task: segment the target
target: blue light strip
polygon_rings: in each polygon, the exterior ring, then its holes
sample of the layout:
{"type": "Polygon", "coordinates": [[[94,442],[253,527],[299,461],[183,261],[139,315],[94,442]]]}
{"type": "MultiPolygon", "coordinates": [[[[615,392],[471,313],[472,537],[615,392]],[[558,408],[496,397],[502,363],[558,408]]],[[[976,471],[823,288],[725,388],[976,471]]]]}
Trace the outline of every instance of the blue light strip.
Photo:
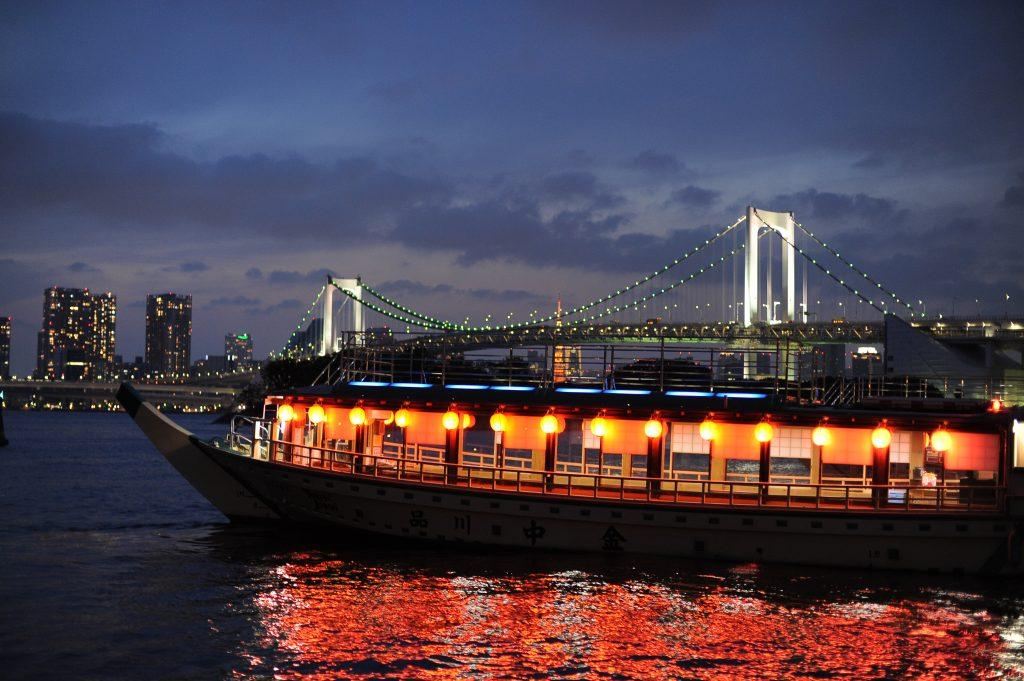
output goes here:
{"type": "Polygon", "coordinates": [[[529,386],[491,386],[490,389],[492,390],[507,391],[515,391],[520,392],[531,391],[535,390],[535,387],[529,386]]]}
{"type": "Polygon", "coordinates": [[[651,390],[627,389],[610,389],[602,391],[607,394],[632,395],[651,395],[651,390]]]}
{"type": "Polygon", "coordinates": [[[711,398],[716,396],[716,393],[705,391],[667,391],[665,396],[697,398],[711,398]]]}
{"type": "Polygon", "coordinates": [[[768,395],[764,393],[747,393],[725,392],[715,393],[716,397],[739,399],[763,399],[768,397],[768,395]]]}
{"type": "Polygon", "coordinates": [[[486,385],[472,384],[448,384],[444,386],[446,389],[467,390],[484,390],[490,387],[486,385]]]}
{"type": "Polygon", "coordinates": [[[352,381],[347,384],[351,386],[370,387],[384,387],[390,384],[386,382],[370,381],[352,381]]]}
{"type": "Polygon", "coordinates": [[[601,389],[597,388],[590,388],[568,387],[563,388],[556,388],[556,392],[563,393],[570,393],[587,394],[602,393],[601,389]]]}
{"type": "Polygon", "coordinates": [[[434,386],[432,384],[422,383],[410,383],[401,382],[397,383],[391,383],[390,387],[407,388],[430,388],[434,386]]]}

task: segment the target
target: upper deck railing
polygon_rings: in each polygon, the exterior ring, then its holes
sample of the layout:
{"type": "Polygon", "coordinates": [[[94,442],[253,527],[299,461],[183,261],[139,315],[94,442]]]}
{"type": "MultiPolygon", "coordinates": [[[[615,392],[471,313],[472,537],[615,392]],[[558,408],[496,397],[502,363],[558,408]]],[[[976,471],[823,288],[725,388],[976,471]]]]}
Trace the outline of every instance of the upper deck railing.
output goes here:
{"type": "Polygon", "coordinates": [[[524,467],[499,467],[464,462],[446,464],[435,450],[426,456],[421,447],[395,448],[392,454],[373,455],[346,450],[258,438],[252,441],[229,440],[228,446],[238,454],[270,463],[356,477],[400,481],[426,486],[520,494],[528,497],[588,499],[623,502],[638,502],[660,506],[703,506],[889,513],[932,513],[953,514],[1002,511],[1005,507],[1005,486],[948,485],[924,486],[899,481],[884,485],[852,485],[845,482],[821,484],[800,483],[778,480],[767,482],[670,479],[582,472],[545,471],[524,467]]]}

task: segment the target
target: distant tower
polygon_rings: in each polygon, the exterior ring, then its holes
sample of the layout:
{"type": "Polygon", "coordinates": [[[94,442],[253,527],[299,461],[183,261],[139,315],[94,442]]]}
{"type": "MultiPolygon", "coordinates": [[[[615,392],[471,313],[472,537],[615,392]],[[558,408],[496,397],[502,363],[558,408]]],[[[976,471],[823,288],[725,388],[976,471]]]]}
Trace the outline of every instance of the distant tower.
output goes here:
{"type": "Polygon", "coordinates": [[[38,333],[36,378],[48,380],[93,380],[105,378],[113,372],[116,334],[116,297],[110,292],[93,295],[86,289],[51,287],[45,291],[42,330],[38,333]]]}
{"type": "Polygon", "coordinates": [[[177,295],[173,293],[162,293],[147,295],[145,361],[150,370],[166,376],[187,376],[190,368],[192,295],[177,295]]]}
{"type": "Polygon", "coordinates": [[[241,365],[246,365],[251,363],[253,359],[253,343],[251,335],[247,333],[230,333],[225,336],[224,349],[225,362],[227,370],[235,370],[241,365]]]}
{"type": "MultiPolygon", "coordinates": [[[[572,345],[556,345],[554,349],[553,364],[553,382],[558,383],[564,382],[568,379],[580,377],[582,373],[581,347],[572,345]]],[[[562,302],[559,295],[556,305],[555,327],[559,330],[562,326],[562,302]]]]}
{"type": "Polygon", "coordinates": [[[0,316],[0,379],[9,380],[10,376],[11,317],[0,316]]]}

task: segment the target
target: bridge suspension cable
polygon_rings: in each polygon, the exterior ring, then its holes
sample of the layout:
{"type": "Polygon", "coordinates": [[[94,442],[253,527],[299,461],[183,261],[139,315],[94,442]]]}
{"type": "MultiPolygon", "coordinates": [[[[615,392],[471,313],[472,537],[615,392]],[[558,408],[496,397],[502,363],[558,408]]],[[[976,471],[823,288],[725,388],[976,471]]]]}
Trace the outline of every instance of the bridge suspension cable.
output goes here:
{"type": "Polygon", "coordinates": [[[848,260],[843,257],[839,252],[808,230],[805,226],[798,222],[794,221],[796,226],[820,246],[826,250],[839,260],[872,284],[878,289],[888,295],[897,303],[908,309],[913,317],[915,311],[912,305],[904,301],[894,292],[875,280],[865,272],[848,260]]]}
{"type": "MultiPolygon", "coordinates": [[[[302,332],[304,328],[320,301],[326,289],[326,285],[322,285],[313,301],[288,339],[278,355],[283,356],[296,353],[299,348],[293,347],[293,342],[298,334],[302,332]]],[[[315,346],[309,349],[315,350],[315,346]]]]}
{"type": "MultiPolygon", "coordinates": [[[[584,304],[574,307],[559,314],[555,313],[526,322],[489,326],[471,326],[433,317],[419,312],[388,297],[366,284],[362,284],[363,290],[387,305],[392,307],[411,317],[418,319],[414,324],[425,328],[469,331],[504,330],[536,326],[582,313],[627,293],[663,274],[711,246],[746,220],[744,215],[695,247],[656,270],[613,292],[584,304]]],[[[402,319],[407,322],[412,320],[402,319]]]]}
{"type": "MultiPolygon", "coordinates": [[[[797,246],[780,232],[777,232],[778,236],[798,253],[818,269],[855,296],[880,312],[884,315],[887,311],[848,284],[844,280],[833,274],[831,270],[822,265],[802,249],[797,246]]],[[[755,213],[761,220],[761,217],[755,209],[755,213]]]]}

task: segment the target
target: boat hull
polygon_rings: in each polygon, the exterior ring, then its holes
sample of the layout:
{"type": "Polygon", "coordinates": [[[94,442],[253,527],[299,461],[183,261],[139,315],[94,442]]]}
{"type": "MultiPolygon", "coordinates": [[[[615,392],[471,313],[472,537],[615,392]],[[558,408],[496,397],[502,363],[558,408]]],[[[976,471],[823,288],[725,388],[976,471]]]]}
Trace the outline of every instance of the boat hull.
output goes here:
{"type": "Polygon", "coordinates": [[[565,499],[426,485],[361,475],[341,474],[252,459],[199,442],[205,453],[249,487],[252,494],[267,501],[283,517],[293,522],[336,526],[404,538],[513,547],[521,549],[639,553],[743,562],[789,563],[850,568],[876,568],[973,573],[1016,573],[1021,567],[1010,562],[1013,524],[999,515],[948,518],[907,513],[880,515],[827,512],[778,511],[696,507],[661,508],[648,504],[586,499],[565,499]]]}

